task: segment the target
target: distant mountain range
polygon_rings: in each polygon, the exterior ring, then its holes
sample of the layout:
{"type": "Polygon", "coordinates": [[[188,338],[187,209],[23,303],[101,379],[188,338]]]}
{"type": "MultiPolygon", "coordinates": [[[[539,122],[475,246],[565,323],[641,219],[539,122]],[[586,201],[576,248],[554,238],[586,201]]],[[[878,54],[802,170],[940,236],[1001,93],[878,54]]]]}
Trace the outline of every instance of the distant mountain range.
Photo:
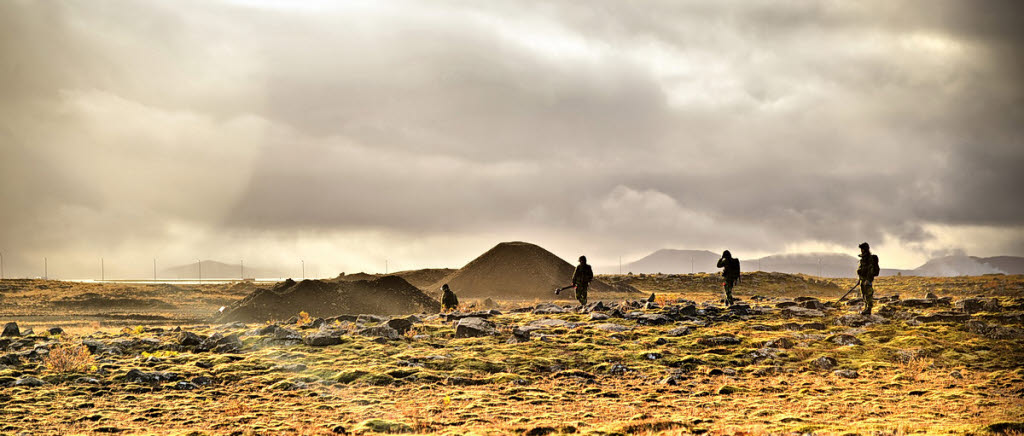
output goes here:
{"type": "MultiPolygon", "coordinates": [[[[743,272],[762,270],[795,274],[797,273],[825,277],[855,277],[859,258],[847,254],[833,253],[800,253],[772,255],[753,259],[744,259],[740,256],[743,272]]],[[[1004,256],[983,258],[971,256],[950,256],[932,259],[914,270],[886,268],[884,254],[881,258],[882,275],[934,276],[938,277],[949,276],[995,274],[1024,274],[1024,257],[1004,256]]],[[[691,250],[661,249],[636,261],[622,265],[622,273],[647,273],[684,274],[694,272],[718,272],[717,264],[720,254],[705,250],[691,250]]],[[[606,266],[597,268],[602,273],[618,273],[618,266],[606,266]]]]}
{"type": "Polygon", "coordinates": [[[166,268],[159,271],[158,276],[163,279],[195,279],[200,277],[200,265],[201,267],[201,277],[205,279],[228,279],[251,278],[271,278],[286,277],[279,272],[267,268],[244,265],[244,270],[239,263],[231,264],[210,260],[202,260],[202,261],[166,268]]]}

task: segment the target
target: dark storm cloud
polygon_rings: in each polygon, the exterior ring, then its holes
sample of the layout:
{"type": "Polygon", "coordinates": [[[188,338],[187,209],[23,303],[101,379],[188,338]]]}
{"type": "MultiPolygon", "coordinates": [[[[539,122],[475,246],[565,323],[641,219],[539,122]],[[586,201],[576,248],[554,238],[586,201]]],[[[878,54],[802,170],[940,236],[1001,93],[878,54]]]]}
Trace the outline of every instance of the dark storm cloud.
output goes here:
{"type": "Polygon", "coordinates": [[[565,242],[601,235],[590,249],[616,253],[680,246],[699,248],[727,245],[771,253],[800,242],[844,246],[889,239],[922,252],[949,249],[948,227],[981,227],[1003,235],[1002,249],[1023,246],[1024,204],[1018,201],[1024,150],[1024,91],[1020,51],[1023,25],[1017,1],[780,4],[776,2],[599,2],[552,4],[500,2],[302,4],[181,2],[11,2],[0,4],[0,113],[2,220],[0,244],[28,253],[145,250],[214,242],[180,241],[182,234],[220,235],[218,246],[246,245],[245,234],[285,241],[297,232],[380,231],[412,236],[453,235],[558,234],[565,242]]]}

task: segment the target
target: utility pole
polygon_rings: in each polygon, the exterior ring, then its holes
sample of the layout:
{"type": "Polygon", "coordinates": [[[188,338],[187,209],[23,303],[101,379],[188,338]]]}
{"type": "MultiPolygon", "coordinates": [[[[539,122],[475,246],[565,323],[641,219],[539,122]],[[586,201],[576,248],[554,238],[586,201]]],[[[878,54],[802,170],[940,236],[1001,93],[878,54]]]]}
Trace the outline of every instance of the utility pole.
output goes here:
{"type": "Polygon", "coordinates": [[[385,276],[388,272],[388,261],[389,260],[385,259],[385,276]]]}
{"type": "Polygon", "coordinates": [[[758,266],[757,270],[760,271],[761,271],[761,259],[758,259],[758,266]]]}
{"type": "Polygon", "coordinates": [[[691,258],[691,274],[693,274],[695,273],[694,269],[694,259],[692,255],[691,258]]]}
{"type": "Polygon", "coordinates": [[[0,255],[0,280],[3,280],[4,278],[3,260],[3,256],[1,252],[0,255]]]}
{"type": "Polygon", "coordinates": [[[240,260],[240,280],[244,280],[244,260],[240,260]]]}
{"type": "Polygon", "coordinates": [[[202,281],[201,264],[201,260],[199,259],[197,259],[198,275],[198,281],[200,285],[202,281]]]}
{"type": "Polygon", "coordinates": [[[818,260],[818,276],[821,277],[822,277],[822,261],[820,257],[818,260]]]}
{"type": "Polygon", "coordinates": [[[156,258],[153,258],[153,281],[155,282],[157,279],[157,269],[156,258]]]}
{"type": "Polygon", "coordinates": [[[619,275],[623,274],[622,273],[622,259],[620,255],[619,257],[619,275]]]}
{"type": "Polygon", "coordinates": [[[44,257],[44,274],[43,278],[44,280],[48,280],[48,261],[46,257],[44,257]]]}
{"type": "Polygon", "coordinates": [[[101,282],[104,281],[105,281],[105,271],[104,260],[101,256],[101,282]]]}
{"type": "Polygon", "coordinates": [[[302,279],[305,280],[305,275],[304,260],[300,260],[302,267],[302,279]]]}

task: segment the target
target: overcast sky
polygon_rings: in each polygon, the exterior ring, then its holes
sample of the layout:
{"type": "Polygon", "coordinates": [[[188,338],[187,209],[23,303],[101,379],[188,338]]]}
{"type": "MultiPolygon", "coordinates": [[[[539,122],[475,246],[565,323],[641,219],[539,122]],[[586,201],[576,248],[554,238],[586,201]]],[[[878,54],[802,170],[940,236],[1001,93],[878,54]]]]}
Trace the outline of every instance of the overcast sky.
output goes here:
{"type": "Polygon", "coordinates": [[[41,276],[45,256],[53,278],[98,276],[99,258],[106,258],[108,276],[148,275],[155,257],[166,267],[200,258],[299,268],[300,259],[321,275],[368,270],[448,266],[459,267],[501,240],[536,242],[568,260],[585,253],[599,266],[633,260],[660,248],[729,249],[743,259],[781,252],[832,251],[856,254],[858,242],[871,241],[886,267],[914,268],[932,256],[962,251],[972,255],[1024,255],[1024,14],[1018,1],[783,2],[769,1],[648,2],[596,1],[544,4],[518,1],[340,2],[247,1],[7,1],[0,2],[0,246],[7,276],[41,276]]]}

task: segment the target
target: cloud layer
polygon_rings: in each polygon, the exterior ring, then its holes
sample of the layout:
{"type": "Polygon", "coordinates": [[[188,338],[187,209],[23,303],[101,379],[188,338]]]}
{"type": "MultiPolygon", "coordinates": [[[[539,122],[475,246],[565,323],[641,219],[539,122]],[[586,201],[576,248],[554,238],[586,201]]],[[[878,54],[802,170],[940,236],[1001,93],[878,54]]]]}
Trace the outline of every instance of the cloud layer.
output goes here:
{"type": "Polygon", "coordinates": [[[853,251],[865,239],[889,251],[890,266],[914,268],[934,252],[964,249],[976,255],[1024,254],[1024,172],[1024,102],[1021,7],[1014,1],[784,4],[768,2],[525,4],[521,2],[314,2],[297,9],[287,2],[10,2],[0,4],[0,244],[9,275],[40,275],[41,257],[54,258],[63,277],[90,275],[99,256],[118,260],[127,275],[146,270],[152,256],[183,264],[197,257],[284,263],[307,257],[325,272],[378,268],[386,257],[404,267],[458,266],[500,240],[530,239],[569,259],[581,251],[604,264],[667,247],[734,250],[755,255],[809,248],[853,251]]]}

